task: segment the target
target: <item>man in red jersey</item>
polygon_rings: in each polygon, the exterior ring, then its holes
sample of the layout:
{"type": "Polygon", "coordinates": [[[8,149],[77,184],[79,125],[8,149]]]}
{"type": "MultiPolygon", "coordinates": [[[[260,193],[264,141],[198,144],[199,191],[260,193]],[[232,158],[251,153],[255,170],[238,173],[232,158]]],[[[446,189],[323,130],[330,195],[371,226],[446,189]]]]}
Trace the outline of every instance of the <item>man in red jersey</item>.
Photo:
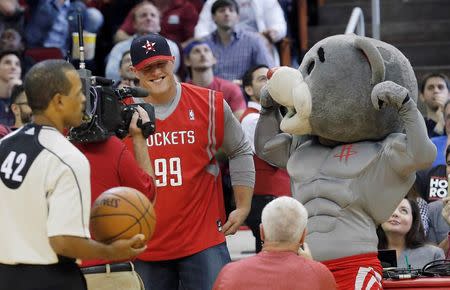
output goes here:
{"type": "Polygon", "coordinates": [[[148,289],[177,289],[180,284],[187,290],[210,290],[220,270],[230,259],[225,242],[225,236],[236,232],[249,213],[254,182],[254,169],[251,148],[239,124],[220,93],[207,89],[184,83],[176,82],[173,72],[173,59],[166,40],[158,34],[149,34],[135,39],[131,46],[131,54],[133,69],[142,86],[149,91],[149,95],[143,100],[154,105],[156,118],[156,132],[147,139],[150,158],[153,162],[158,197],[154,207],[158,220],[154,236],[148,244],[148,250],[138,257],[136,268],[148,289]],[[236,204],[236,209],[232,211],[225,223],[220,171],[214,156],[220,147],[230,158],[230,169],[236,204]]]}

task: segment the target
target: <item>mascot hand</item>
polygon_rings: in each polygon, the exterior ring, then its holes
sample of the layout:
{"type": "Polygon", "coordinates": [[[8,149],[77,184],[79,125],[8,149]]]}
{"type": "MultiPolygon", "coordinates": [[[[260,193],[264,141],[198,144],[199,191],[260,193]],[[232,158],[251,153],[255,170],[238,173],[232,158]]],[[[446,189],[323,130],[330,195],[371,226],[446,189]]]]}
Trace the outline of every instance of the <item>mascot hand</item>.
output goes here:
{"type": "Polygon", "coordinates": [[[407,89],[391,81],[387,81],[376,84],[372,90],[371,97],[372,103],[375,109],[379,110],[387,106],[391,106],[399,110],[403,104],[409,100],[408,93],[407,89]]]}
{"type": "Polygon", "coordinates": [[[263,108],[267,110],[273,110],[278,109],[280,105],[274,101],[269,92],[267,88],[267,86],[264,86],[261,91],[260,94],[260,103],[262,107],[263,108]]]}

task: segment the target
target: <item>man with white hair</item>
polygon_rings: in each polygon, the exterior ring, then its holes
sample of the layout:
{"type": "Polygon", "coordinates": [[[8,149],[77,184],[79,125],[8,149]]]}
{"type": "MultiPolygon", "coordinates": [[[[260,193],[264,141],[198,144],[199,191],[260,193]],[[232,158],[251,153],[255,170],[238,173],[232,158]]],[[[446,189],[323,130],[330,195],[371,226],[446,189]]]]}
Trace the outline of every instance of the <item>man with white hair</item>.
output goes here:
{"type": "Polygon", "coordinates": [[[239,261],[227,264],[221,271],[214,285],[214,290],[223,290],[230,289],[237,290],[268,289],[281,290],[286,289],[307,290],[332,290],[337,288],[333,275],[323,264],[312,260],[304,240],[306,236],[306,226],[308,214],[304,206],[294,198],[284,196],[275,199],[266,205],[262,212],[262,224],[260,225],[261,237],[264,242],[262,251],[256,255],[239,261]]]}

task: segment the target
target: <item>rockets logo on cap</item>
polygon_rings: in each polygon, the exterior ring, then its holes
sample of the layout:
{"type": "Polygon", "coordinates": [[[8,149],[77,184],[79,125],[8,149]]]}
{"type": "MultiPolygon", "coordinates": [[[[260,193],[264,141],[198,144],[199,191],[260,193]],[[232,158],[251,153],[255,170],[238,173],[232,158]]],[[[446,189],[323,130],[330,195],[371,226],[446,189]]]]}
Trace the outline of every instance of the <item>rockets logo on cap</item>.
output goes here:
{"type": "Polygon", "coordinates": [[[155,42],[151,42],[151,43],[147,40],[145,45],[143,46],[142,47],[146,49],[146,54],[151,51],[155,51],[155,42]]]}
{"type": "Polygon", "coordinates": [[[130,53],[133,66],[138,70],[141,70],[151,63],[158,61],[173,61],[174,57],[171,52],[168,44],[166,39],[160,35],[155,33],[148,33],[148,34],[135,38],[131,44],[130,53]]]}

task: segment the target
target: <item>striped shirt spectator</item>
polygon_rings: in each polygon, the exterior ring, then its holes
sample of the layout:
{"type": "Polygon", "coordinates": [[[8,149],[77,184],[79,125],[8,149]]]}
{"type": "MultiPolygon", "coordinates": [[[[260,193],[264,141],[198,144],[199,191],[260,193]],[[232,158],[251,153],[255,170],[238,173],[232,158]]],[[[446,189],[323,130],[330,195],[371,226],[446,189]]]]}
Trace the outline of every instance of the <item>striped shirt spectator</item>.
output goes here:
{"type": "Polygon", "coordinates": [[[270,55],[262,37],[256,33],[252,32],[248,32],[240,29],[235,29],[232,35],[232,39],[227,45],[223,45],[216,31],[209,35],[205,40],[211,48],[217,60],[217,64],[214,70],[214,75],[229,80],[235,80],[240,79],[247,69],[258,64],[264,64],[270,67],[274,67],[274,61],[270,55]]]}

